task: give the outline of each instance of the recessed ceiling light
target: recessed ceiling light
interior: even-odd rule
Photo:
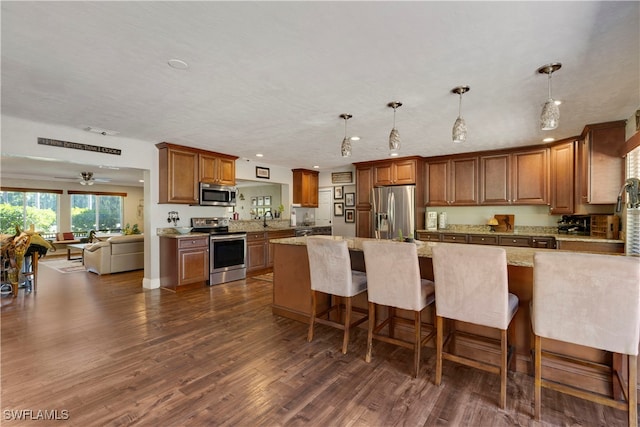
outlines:
[[[400,154],[396,152],[393,152],[389,154],[391,155],[389,156],[394,157],[396,157]]]
[[[554,102],[556,105],[561,105],[562,103],[562,101],[558,99],[555,99]]]
[[[546,137],[548,138],[544,138],[543,141],[544,142],[551,142],[555,141],[555,138],[551,137]]]
[[[359,141],[360,139],[360,137],[358,136],[353,136],[349,138],[353,141]]]
[[[111,130],[103,129],[89,126],[84,128],[84,130],[91,132],[100,134],[104,136],[108,135],[111,136],[119,134],[119,132]]]
[[[140,183],[144,183],[144,180],[142,179],[139,180]]]
[[[256,157],[263,157],[263,154],[259,153],[258,154],[257,152]]]
[[[189,66],[186,62],[178,59],[171,59],[168,61],[168,65],[174,69],[183,70],[187,69]]]
[[[321,167],[318,165],[314,165],[313,167],[314,169],[318,169]]]

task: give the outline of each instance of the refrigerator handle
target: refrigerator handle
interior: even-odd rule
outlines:
[[[389,230],[388,237],[391,241],[393,239],[395,231],[395,197],[393,192],[389,192],[388,197],[388,211],[387,213],[389,221]]]

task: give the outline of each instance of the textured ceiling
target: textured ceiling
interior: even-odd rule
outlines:
[[[640,14],[638,2],[16,2],[2,1],[2,114],[77,128],[91,126],[120,132],[122,136],[154,143],[166,141],[252,158],[259,152],[266,154],[262,162],[282,166],[326,169],[388,156],[387,143],[394,111],[386,106],[389,101],[402,101],[395,120],[402,140],[401,155],[429,156],[537,144],[546,136],[562,138],[579,134],[585,124],[629,118],[640,105]],[[563,68],[553,75],[553,96],[562,100],[560,126],[555,131],[539,131],[539,113],[547,95],[547,77],[536,72],[538,66],[561,61]],[[457,85],[469,85],[472,90],[463,96],[462,111],[469,130],[467,143],[453,145],[450,131],[458,113],[458,98],[450,90]],[[353,143],[353,156],[344,160],[339,153],[345,129],[340,113],[351,113],[347,132],[362,139]],[[173,57],[189,63],[188,70],[175,70],[166,64]]]

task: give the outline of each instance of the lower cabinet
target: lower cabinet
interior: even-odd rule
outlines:
[[[268,250],[266,236],[266,232],[260,231],[262,232],[247,232],[247,255],[246,260],[247,270],[247,274],[254,273],[258,271],[266,269],[268,256],[267,254]]]
[[[593,241],[595,242],[575,241],[565,241],[559,240],[557,243],[557,248],[561,250],[568,250],[578,252],[593,252],[616,253],[625,253],[624,243],[606,242],[601,242]]]
[[[208,236],[188,236],[177,238],[160,236],[160,283],[161,287],[177,291],[180,286],[191,285],[200,283],[205,285],[209,277],[209,240]]]
[[[476,234],[454,233],[432,232],[417,232],[418,240],[427,241],[454,243],[461,243],[485,245],[494,245],[516,247],[547,248],[552,249],[556,249],[556,241],[554,237],[520,236],[515,236],[492,234]]]
[[[282,238],[295,237],[295,230],[280,230],[276,231],[271,231],[267,232],[267,236],[268,240]],[[274,243],[268,243],[268,248],[267,265],[268,269],[273,267],[274,255]]]

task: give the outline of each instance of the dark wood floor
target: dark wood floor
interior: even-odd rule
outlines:
[[[364,362],[366,331],[355,331],[347,356],[340,353],[341,331],[319,325],[313,343],[306,343],[307,325],[271,314],[272,282],[253,279],[175,294],[164,290],[142,290],[142,271],[101,276],[85,273],[62,274],[41,263],[38,295],[21,293],[16,299],[4,296],[1,300],[1,393],[2,425],[33,425],[114,426],[129,425],[172,426],[191,425],[270,426],[293,425],[328,426],[438,426],[576,425],[593,426],[625,426],[627,413],[545,390],[542,423],[532,421],[532,378],[520,373],[509,377],[507,410],[498,410],[499,376],[445,362],[443,386],[434,386],[435,351],[426,349],[419,378],[412,378],[412,352],[383,343],[374,343],[373,362]],[[11,410],[54,411],[69,419],[55,422],[9,420]]]

